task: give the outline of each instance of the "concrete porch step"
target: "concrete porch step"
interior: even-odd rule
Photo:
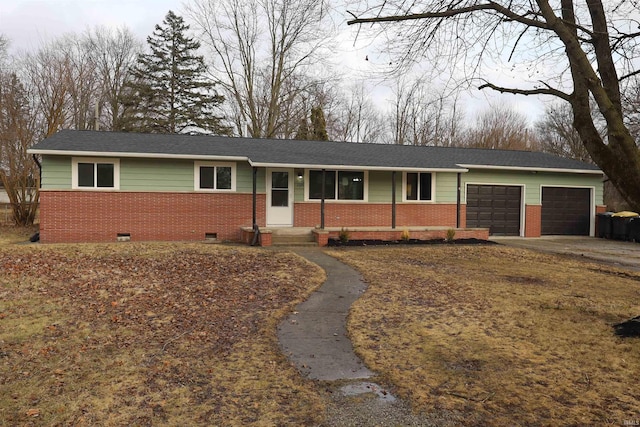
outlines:
[[[310,228],[274,228],[272,231],[272,245],[277,246],[314,246],[316,245],[313,234]]]

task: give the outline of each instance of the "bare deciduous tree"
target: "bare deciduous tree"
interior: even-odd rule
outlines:
[[[130,77],[130,69],[136,63],[137,55],[143,50],[141,42],[125,27],[114,30],[102,27],[98,27],[84,34],[85,46],[88,48],[95,66],[95,70],[100,82],[100,108],[99,112],[100,122],[99,127],[110,130],[122,130],[124,109],[120,101],[123,96],[123,90],[127,81]]]
[[[61,49],[58,42],[52,42],[43,46],[36,52],[25,56],[22,60],[22,72],[25,76],[25,84],[30,87],[34,100],[34,109],[32,113],[36,115],[42,130],[42,137],[49,137],[63,127],[68,127],[73,115],[69,107],[71,98],[70,89],[72,78],[71,58],[66,54],[65,49]]]
[[[391,114],[390,121],[393,134],[393,140],[395,144],[414,145],[450,146],[459,144],[462,131],[462,119],[463,115],[458,108],[456,99],[452,99],[441,94],[428,90],[429,85],[422,78],[411,81],[401,80],[397,82],[395,90],[394,110]]]
[[[463,145],[476,148],[516,150],[534,150],[537,148],[535,139],[530,134],[527,117],[511,108],[504,106],[489,107],[486,111],[479,115],[475,126],[467,131]]]
[[[380,143],[386,143],[385,139],[387,131],[386,121],[384,115],[374,104],[370,97],[369,92],[363,84],[356,84],[349,87],[338,97],[340,101],[334,110],[330,110],[329,115],[328,125],[331,129],[330,134],[335,136],[337,140],[351,142]]]
[[[637,145],[640,145],[640,74],[627,86],[627,89],[624,94],[623,106],[625,109],[625,113],[626,122],[631,133],[635,138]]]
[[[284,105],[293,101],[307,89],[298,85],[303,70],[313,64],[313,60],[326,45],[325,31],[328,26],[328,14],[323,1],[308,0],[195,0],[188,8],[190,15],[203,35],[204,45],[209,47],[212,55],[213,69],[223,76],[221,82],[227,93],[227,98],[233,105],[234,121],[239,133],[244,136],[246,123],[248,135],[255,137],[276,137],[282,135],[282,130],[292,117],[283,116],[283,111],[291,109]]]
[[[540,142],[540,150],[564,157],[588,162],[592,161],[588,152],[582,142],[580,136],[573,126],[572,114],[570,106],[565,103],[552,105],[546,108],[543,118],[534,125],[537,132],[537,136]]]
[[[27,150],[34,142],[36,137],[35,116],[31,109],[30,96],[14,71],[9,69],[6,63],[6,40],[0,37],[0,181],[7,192],[12,210],[13,219],[16,225],[27,225],[32,224],[35,218],[38,204],[39,193],[37,188],[38,170]]]
[[[485,78],[480,89],[491,89],[505,93],[528,95],[545,95],[559,98],[571,105],[574,126],[592,159],[607,175],[634,209],[640,210],[640,156],[633,136],[625,120],[621,99],[621,81],[639,74],[640,36],[638,29],[639,10],[635,1],[606,2],[599,0],[580,2],[573,0],[492,1],[480,0],[436,0],[408,3],[401,1],[387,0],[365,8],[372,17],[353,19],[350,24],[394,22],[404,26],[400,37],[392,37],[402,49],[400,59],[407,61],[416,59],[414,55],[427,55],[435,62],[442,58],[449,66],[462,65],[474,77]],[[485,66],[501,60],[530,73],[531,84],[521,87],[509,87],[487,78]],[[591,113],[590,100],[595,102],[606,127],[606,138],[602,137]]]

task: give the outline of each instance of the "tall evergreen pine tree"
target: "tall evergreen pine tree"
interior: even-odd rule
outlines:
[[[317,107],[311,109],[311,114],[312,134],[310,139],[322,141],[328,141],[328,134],[326,128],[326,122],[322,108],[323,107]]]
[[[206,67],[203,57],[195,54],[200,45],[198,41],[186,36],[186,32],[189,28],[181,17],[169,11],[161,25],[156,25],[153,35],[146,38],[151,52],[147,54],[140,54],[136,65],[132,71],[132,80],[127,84],[128,90],[122,101],[126,111],[123,130],[130,131],[161,133],[201,132],[216,134],[229,134],[231,129],[223,124],[223,118],[216,114],[217,108],[225,99],[214,90],[215,83],[205,77]]]
[[[310,128],[306,117],[301,119],[295,137],[298,140],[312,140],[325,141],[329,140],[326,128],[326,122],[323,111],[321,107],[314,107],[311,110],[310,120],[311,124]]]

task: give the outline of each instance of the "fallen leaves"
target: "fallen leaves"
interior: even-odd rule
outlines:
[[[33,417],[31,418],[39,417],[40,415],[40,409],[36,408],[32,408],[28,410],[27,410],[25,414],[28,417]]]
[[[25,418],[39,418],[43,424],[75,424],[82,420],[84,424],[139,425],[174,424],[187,417],[202,425],[218,424],[226,420],[271,420],[272,424],[303,424],[310,419],[317,420],[319,397],[305,388],[295,372],[279,354],[275,341],[275,320],[321,282],[319,270],[294,255],[260,250],[188,244],[128,244],[124,245],[74,245],[0,248],[0,311],[4,328],[0,332],[0,350],[6,355],[0,361],[0,424],[26,424]],[[237,404],[221,395],[223,389],[235,393],[241,388],[246,395]],[[270,388],[287,391],[268,405],[262,404]],[[33,393],[43,396],[36,413],[29,397]],[[277,369],[261,368],[267,360],[278,360]],[[260,390],[250,391],[243,383],[260,383]],[[56,414],[56,422],[51,421],[46,414]],[[6,401],[3,396],[17,396]]]

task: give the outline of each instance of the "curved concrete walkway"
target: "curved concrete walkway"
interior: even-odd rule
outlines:
[[[356,355],[347,334],[346,321],[351,304],[365,291],[366,285],[358,272],[326,254],[320,248],[291,248],[292,251],[323,268],[328,276],[325,283],[304,302],[298,305],[292,313],[280,323],[277,331],[281,349],[302,374],[312,379],[322,381],[328,395],[328,401],[325,421],[321,426],[446,426],[453,425],[448,418],[435,414],[424,415],[413,413],[409,405],[396,397],[373,381],[374,373],[368,369]]]
[[[312,379],[330,381],[341,379],[363,379],[371,377],[373,373],[364,366],[362,362],[355,354],[346,330],[346,319],[351,305],[362,293],[367,288],[359,273],[346,265],[314,248],[295,248],[294,252],[323,268],[328,276],[325,283],[304,302],[298,305],[293,313],[283,320],[278,329],[278,337],[282,350],[302,373]]]

